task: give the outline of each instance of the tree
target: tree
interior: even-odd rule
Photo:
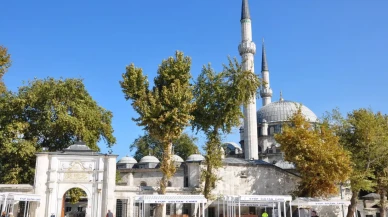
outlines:
[[[222,166],[221,153],[221,138],[223,134],[230,133],[232,129],[240,124],[240,120],[243,116],[240,106],[248,103],[257,91],[260,85],[259,79],[250,71],[241,70],[243,69],[236,59],[229,59],[229,64],[224,66],[222,72],[217,73],[212,69],[210,64],[204,67],[195,84],[194,93],[197,106],[193,112],[194,120],[192,120],[193,129],[199,131],[203,131],[207,138],[206,144],[204,148],[206,152],[205,158],[206,164],[206,169],[202,171],[201,178],[204,183],[203,192],[206,198],[211,199],[212,197],[211,192],[215,185],[215,183],[219,178],[216,174],[216,170]]]
[[[150,154],[156,157],[160,160],[162,160],[163,152],[163,148],[162,144],[155,139],[151,138],[149,134],[147,134],[138,137],[130,146],[130,151],[136,149],[134,157],[139,162],[141,158]],[[196,138],[192,137],[185,133],[183,133],[180,137],[172,142],[173,146],[174,154],[175,154],[185,159],[190,155],[198,152],[198,148],[195,144]]]
[[[2,79],[3,75],[7,72],[8,69],[11,65],[11,57],[6,47],[0,45],[0,94],[4,92],[5,92],[6,89],[4,83]]]
[[[30,81],[28,85],[20,87],[17,93],[13,93],[7,92],[0,97],[0,107],[1,111],[0,118],[0,163],[0,173],[5,175],[0,176],[0,183],[31,183],[33,180],[35,160],[35,152],[40,150],[44,147],[51,151],[61,150],[79,140],[83,140],[93,150],[99,151],[97,144],[100,140],[104,140],[109,148],[116,142],[111,124],[112,114],[98,105],[88,93],[80,79],[74,79],[56,80],[52,78],[47,79]]]
[[[317,197],[334,195],[338,193],[338,184],[345,182],[349,177],[352,170],[349,153],[340,145],[339,139],[326,121],[315,126],[306,120],[301,111],[301,107],[299,107],[297,112],[290,117],[289,122],[283,125],[282,133],[275,135],[275,139],[280,145],[281,150],[284,152],[285,160],[293,163],[301,176],[301,180],[295,193],[299,196],[308,197]]]
[[[80,188],[73,188],[69,190],[65,193],[70,197],[70,202],[71,204],[75,204],[78,203],[81,198],[82,197],[86,197],[87,195],[85,191],[84,191]]]
[[[348,114],[346,118],[343,118],[338,109],[337,109],[327,115],[326,119],[330,120],[335,128],[337,134],[340,138],[340,142],[344,148],[351,152],[351,159],[353,163],[353,172],[350,178],[350,184],[352,192],[351,203],[348,208],[348,212],[347,217],[353,216],[356,209],[357,201],[360,190],[371,191],[377,188],[378,192],[382,194],[386,194],[385,188],[386,180],[386,171],[387,165],[385,160],[388,156],[388,145],[387,140],[388,136],[387,125],[387,116],[380,113],[375,113],[370,109],[361,109],[355,110]],[[381,202],[385,203],[385,199]]]
[[[161,163],[161,169],[163,176],[160,182],[159,194],[165,194],[168,180],[174,175],[176,169],[172,161],[172,142],[180,137],[185,127],[189,126],[189,121],[193,119],[191,113],[194,108],[192,88],[189,82],[191,77],[190,70],[192,60],[181,52],[177,51],[175,56],[162,61],[158,68],[157,75],[154,80],[154,87],[149,90],[149,83],[146,76],[144,76],[141,68],[138,68],[133,64],[126,67],[126,72],[122,76],[123,80],[120,83],[126,100],[132,100],[131,104],[135,111],[139,114],[138,118],[133,119],[139,126],[143,126],[150,136],[161,143],[163,148],[163,155]],[[164,216],[163,205],[158,205],[157,210],[158,216]]]

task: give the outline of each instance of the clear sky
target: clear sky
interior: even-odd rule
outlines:
[[[44,0],[18,0],[14,1],[2,1],[0,16],[0,43],[8,48],[13,60],[13,66],[4,77],[7,87],[14,91],[26,81],[36,78],[55,77],[74,78],[83,78],[87,89],[94,99],[103,107],[114,113],[113,124],[117,143],[112,150],[121,157],[129,153],[129,145],[143,132],[130,118],[138,116],[132,110],[129,102],[125,101],[118,82],[125,71],[125,66],[131,63],[143,68],[145,73],[152,79],[156,74],[157,67],[164,58],[174,55],[175,50],[180,50],[192,57],[192,73],[194,78],[198,75],[203,64],[211,62],[215,69],[220,70],[223,63],[227,62],[227,56],[238,56],[237,47],[240,41],[240,24],[241,0],[137,0],[114,0],[110,1],[92,0],[68,0],[64,1]],[[339,0],[296,0],[292,1],[280,0],[270,1],[249,0],[253,29],[253,38],[259,49],[263,36],[265,39],[271,86],[274,92],[273,102],[278,100],[281,90],[285,99],[303,103],[319,116],[338,106],[343,113],[363,107],[368,107],[388,114],[388,0]],[[256,56],[256,74],[260,71],[261,55],[259,50]],[[234,134],[228,136],[226,140],[238,142],[240,138],[236,129]],[[200,135],[199,146],[203,146],[203,137]],[[107,152],[105,146],[101,144],[101,152]],[[261,99],[257,105],[261,107]]]

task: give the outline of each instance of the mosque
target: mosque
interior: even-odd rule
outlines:
[[[91,150],[83,143],[79,142],[62,151],[37,153],[36,168],[34,185],[0,185],[0,207],[2,211],[7,210],[22,216],[40,217],[71,216],[104,217],[108,210],[112,211],[116,217],[144,217],[155,216],[154,210],[156,201],[152,203],[139,203],[143,195],[156,195],[162,174],[159,168],[160,161],[155,156],[145,156],[138,163],[133,157],[124,157],[117,161],[117,155],[96,153]],[[176,197],[175,203],[167,204],[165,210],[166,216],[182,217],[197,216],[209,217],[224,216],[226,207],[219,199],[226,195],[289,195],[295,188],[299,178],[295,172],[293,165],[284,161],[278,145],[272,135],[281,131],[282,124],[297,110],[298,103],[285,100],[281,97],[279,101],[272,102],[273,91],[270,86],[269,69],[264,44],[263,42],[262,51],[261,72],[263,84],[260,90],[260,96],[262,100],[262,107],[257,111],[256,96],[252,99],[251,103],[244,107],[244,123],[240,130],[240,145],[234,142],[226,143],[223,158],[223,167],[219,169],[218,174],[221,179],[217,181],[215,188],[212,193],[216,199],[206,201],[206,212],[201,213],[200,206],[205,207],[203,198],[199,198],[201,186],[200,173],[205,164],[203,155],[194,154],[185,159],[174,155],[177,172],[168,183],[167,194]],[[252,39],[252,28],[248,0],[242,0],[241,27],[242,39],[238,49],[242,59],[242,65],[244,69],[254,71],[254,56],[256,52],[256,46]],[[251,217],[260,216],[264,210],[268,212],[270,217],[276,217],[285,216],[288,210],[274,202],[263,206],[248,203],[238,209],[242,216]],[[68,203],[66,199],[68,190],[73,188],[81,188],[86,194],[79,203],[73,204]],[[305,106],[301,106],[303,115],[312,122],[317,122],[317,116]],[[19,203],[13,203],[12,201],[24,201]]]

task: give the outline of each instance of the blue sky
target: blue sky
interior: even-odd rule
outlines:
[[[163,0],[123,0],[107,1],[93,0],[41,1],[19,0],[2,2],[0,38],[0,43],[8,48],[13,60],[13,65],[4,78],[9,89],[16,91],[24,82],[35,78],[56,77],[71,78],[83,78],[88,91],[101,106],[113,112],[114,116],[113,123],[117,143],[112,150],[121,157],[129,153],[129,145],[143,132],[130,118],[138,116],[132,110],[129,102],[125,101],[118,82],[125,71],[125,66],[133,62],[136,66],[141,67],[151,80],[156,74],[157,67],[163,59],[173,55],[177,49],[192,57],[192,73],[195,78],[204,64],[211,62],[215,69],[220,70],[223,63],[227,62],[227,56],[238,56],[237,47],[240,41],[240,20],[241,0],[195,0],[191,1]],[[388,30],[386,22],[388,21],[388,1],[381,0],[369,1],[364,0],[320,1],[303,0],[293,1],[269,1],[249,0],[253,29],[253,39],[259,48],[263,37],[265,38],[271,85],[274,92],[273,100],[277,101],[281,90],[285,99],[303,103],[319,116],[338,106],[343,113],[363,107],[368,107],[388,114]],[[234,134],[227,136],[226,140],[238,142],[239,137],[236,129]],[[256,73],[259,73],[261,56],[259,51],[256,57]],[[200,135],[199,146],[203,145],[204,138]],[[101,144],[101,152],[107,152],[105,145]],[[262,104],[259,99],[258,107]]]

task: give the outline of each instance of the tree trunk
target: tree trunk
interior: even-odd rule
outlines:
[[[161,164],[161,170],[163,174],[162,178],[160,181],[160,187],[158,193],[162,195],[166,194],[166,190],[169,179],[174,175],[176,170],[174,165],[172,161],[172,143],[168,143],[164,148],[163,152],[163,156]],[[155,209],[155,217],[165,217],[166,215],[166,205],[164,204],[157,204],[157,205]]]
[[[359,191],[352,191],[352,196],[350,202],[351,202],[349,206],[348,205],[348,210],[347,217],[353,217],[356,210],[357,204],[358,195]]]
[[[385,217],[386,215],[385,206],[386,208],[386,191],[385,189],[381,189],[379,192],[380,196],[380,217]]]
[[[211,174],[213,173],[212,169],[213,169],[211,164],[209,163],[207,163],[207,168],[205,177],[205,181],[204,190],[203,190],[205,198],[208,198],[209,199],[212,188],[211,178]]]

